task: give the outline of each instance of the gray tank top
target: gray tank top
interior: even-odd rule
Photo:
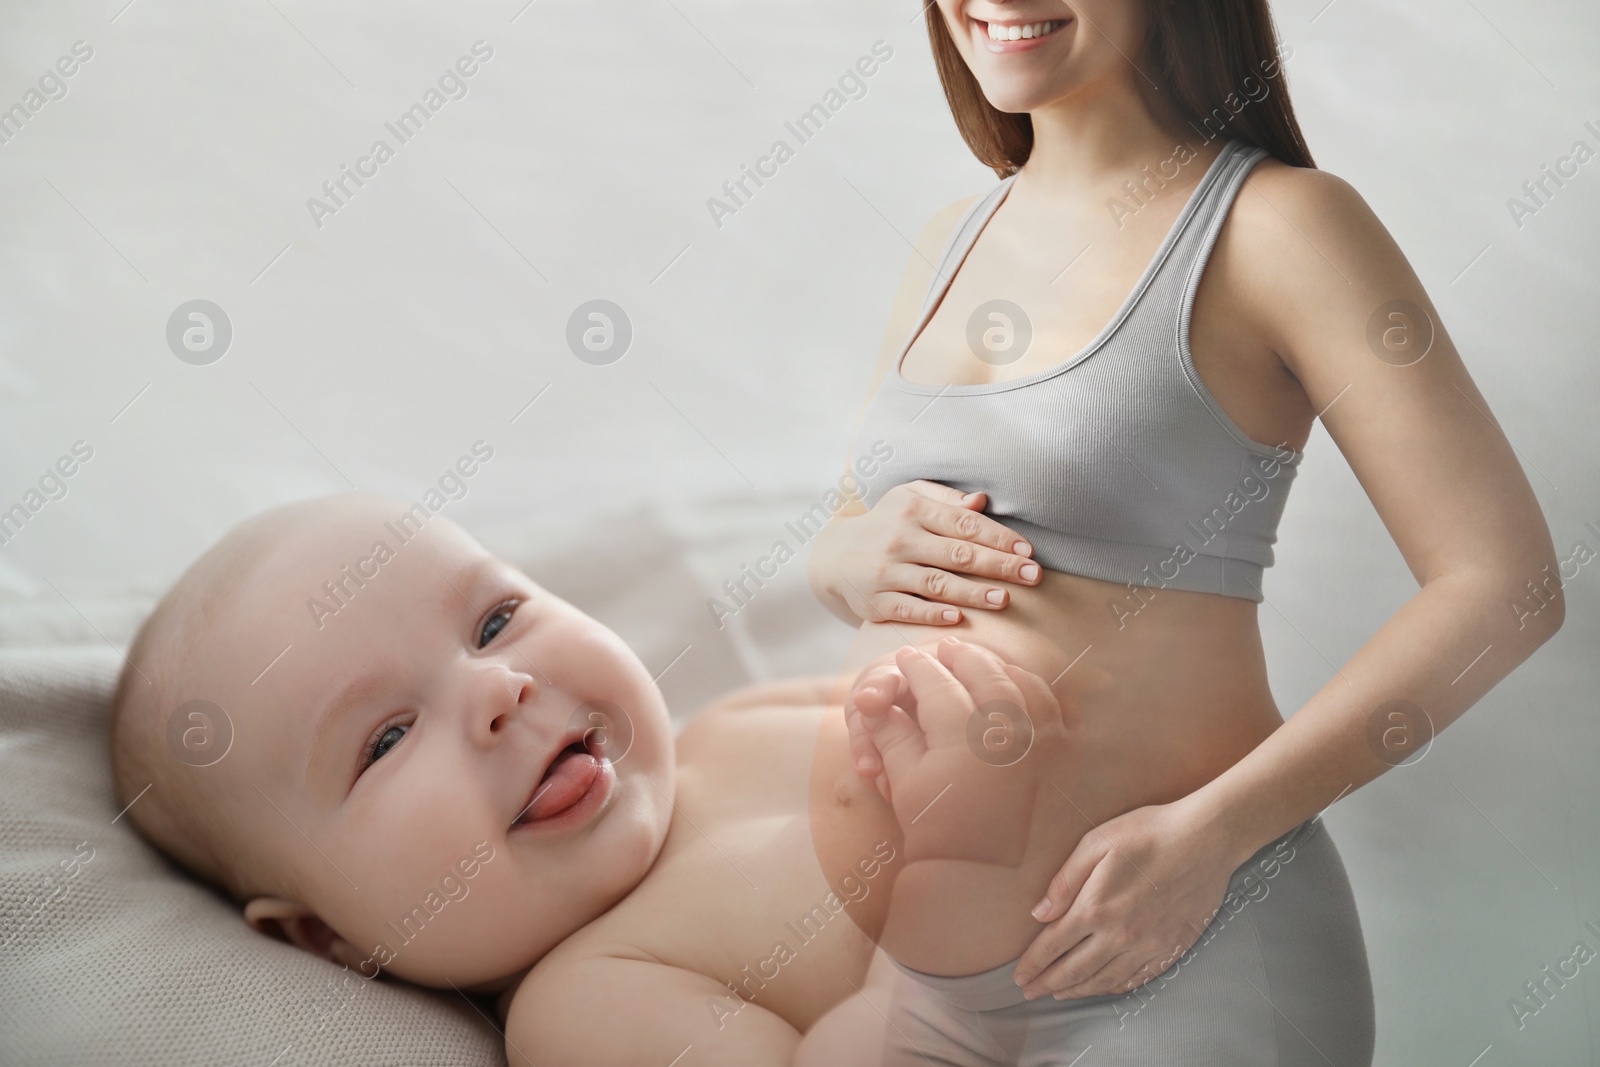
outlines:
[[[989,384],[940,386],[910,383],[900,375],[900,361],[933,315],[967,253],[1016,180],[1008,176],[968,211],[946,245],[915,327],[865,412],[852,446],[852,468],[869,507],[893,486],[921,478],[989,496],[986,512],[1028,539],[1043,567],[1133,586],[1184,589],[1262,601],[1261,574],[1272,563],[1278,523],[1303,452],[1251,440],[1225,413],[1196,373],[1189,347],[1189,324],[1201,273],[1239,186],[1266,151],[1233,138],[1220,151],[1131,293],[1098,337],[1077,354],[1042,372]]]

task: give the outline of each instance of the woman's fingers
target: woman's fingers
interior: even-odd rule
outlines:
[[[865,619],[875,622],[901,622],[940,626],[953,625],[961,621],[962,613],[957,607],[924,599],[906,592],[884,591],[872,595],[867,598]]]
[[[1070,920],[1077,922],[1081,917],[1072,914],[1071,906],[1083,890],[1105,853],[1095,848],[1085,849],[1077,847],[1049,882],[1044,895],[1032,911],[1033,917],[1040,922],[1055,924],[1045,931],[1058,939]],[[1058,953],[1050,954],[1042,943],[1048,940],[1042,934],[1020,959],[1016,971],[1016,975],[1026,978],[1036,974]],[[1071,933],[1070,945],[1089,932],[1085,927]]]
[[[1089,934],[1022,987],[1025,995],[1033,999],[1071,988],[1079,984],[1096,978],[1111,961],[1121,954],[1120,943],[1113,938],[1099,934]]]
[[[964,609],[1001,610],[1007,606],[1013,587],[1038,585],[1044,575],[1041,566],[1029,558],[1032,545],[981,511],[987,499],[984,493],[966,493],[924,479],[894,487],[869,511],[867,524],[850,527],[861,532],[851,546],[828,555],[835,582],[830,587],[856,617],[875,622],[899,622],[949,627],[965,619]]]
[[[993,518],[959,505],[924,498],[910,502],[913,514],[923,528],[942,536],[956,539],[999,552],[1018,556],[1020,562],[1033,553],[1029,542]]]
[[[1043,575],[1038,562],[1006,550],[998,550],[937,531],[931,531],[932,536],[915,539],[906,555],[909,561],[927,564],[955,573],[1025,586],[1037,585]]]
[[[1094,974],[1078,978],[1077,983],[1046,989],[1056,1000],[1082,997],[1125,993],[1147,982],[1161,973],[1143,950],[1124,950],[1104,963]]]
[[[924,479],[919,479],[903,484],[903,488],[909,492],[938,502],[972,510],[980,509],[986,502],[986,494],[979,492],[963,492],[946,485]]]
[[[890,564],[884,571],[884,579],[890,586],[934,603],[979,609],[997,610],[1009,603],[1009,592],[1003,588],[978,582],[941,568],[938,564],[926,566],[916,562]]]
[[[1080,923],[1062,920],[1048,926],[1037,935],[1013,970],[1013,980],[1026,991],[1051,969],[1059,967],[1061,959],[1069,953],[1077,952],[1081,958],[1084,953],[1085,943],[1093,932]]]

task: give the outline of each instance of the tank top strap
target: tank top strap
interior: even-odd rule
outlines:
[[[1237,139],[1230,139],[1194,193],[1184,218],[1177,223],[1179,229],[1138,302],[1166,315],[1193,298],[1193,292],[1232,203],[1253,166],[1269,154],[1265,149]]]
[[[924,301],[918,315],[918,321],[925,319],[929,311],[940,299],[989,218],[999,206],[1017,175],[1014,173],[996,184],[991,190],[969,207],[947,240],[942,253],[936,264]]]

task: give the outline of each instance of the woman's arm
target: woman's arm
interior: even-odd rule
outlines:
[[[1513,449],[1472,380],[1427,295],[1396,243],[1357,192],[1340,178],[1318,171],[1278,171],[1242,195],[1262,208],[1252,243],[1260,247],[1262,297],[1256,316],[1264,335],[1298,379],[1375,507],[1421,587],[1284,727],[1192,798],[1240,858],[1410,756],[1449,725],[1556,632],[1565,616],[1559,588],[1530,594],[1556,567],[1549,528]]]
[[[1126,813],[1086,837],[1050,885],[1048,926],[1020,962],[1016,975],[1027,991],[1077,997],[1136,985],[1200,933],[1185,908],[1214,891],[1216,878],[1280,835],[1417,752],[1557,631],[1565,613],[1558,588],[1531,595],[1557,562],[1547,525],[1512,448],[1468,374],[1426,293],[1394,241],[1359,195],[1338,177],[1308,169],[1260,168],[1246,181],[1236,206],[1228,270],[1241,272],[1244,315],[1293,373],[1359,480],[1421,587],[1304,707],[1237,764],[1178,803]]]

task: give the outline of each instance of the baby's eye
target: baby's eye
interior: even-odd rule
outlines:
[[[363,771],[379,758],[393,748],[405,734],[408,727],[400,723],[386,728],[372,743],[369,747],[363,765]]]
[[[518,605],[515,601],[501,605],[494,609],[484,621],[479,637],[479,649],[483,648],[494,639],[509,622]]]

